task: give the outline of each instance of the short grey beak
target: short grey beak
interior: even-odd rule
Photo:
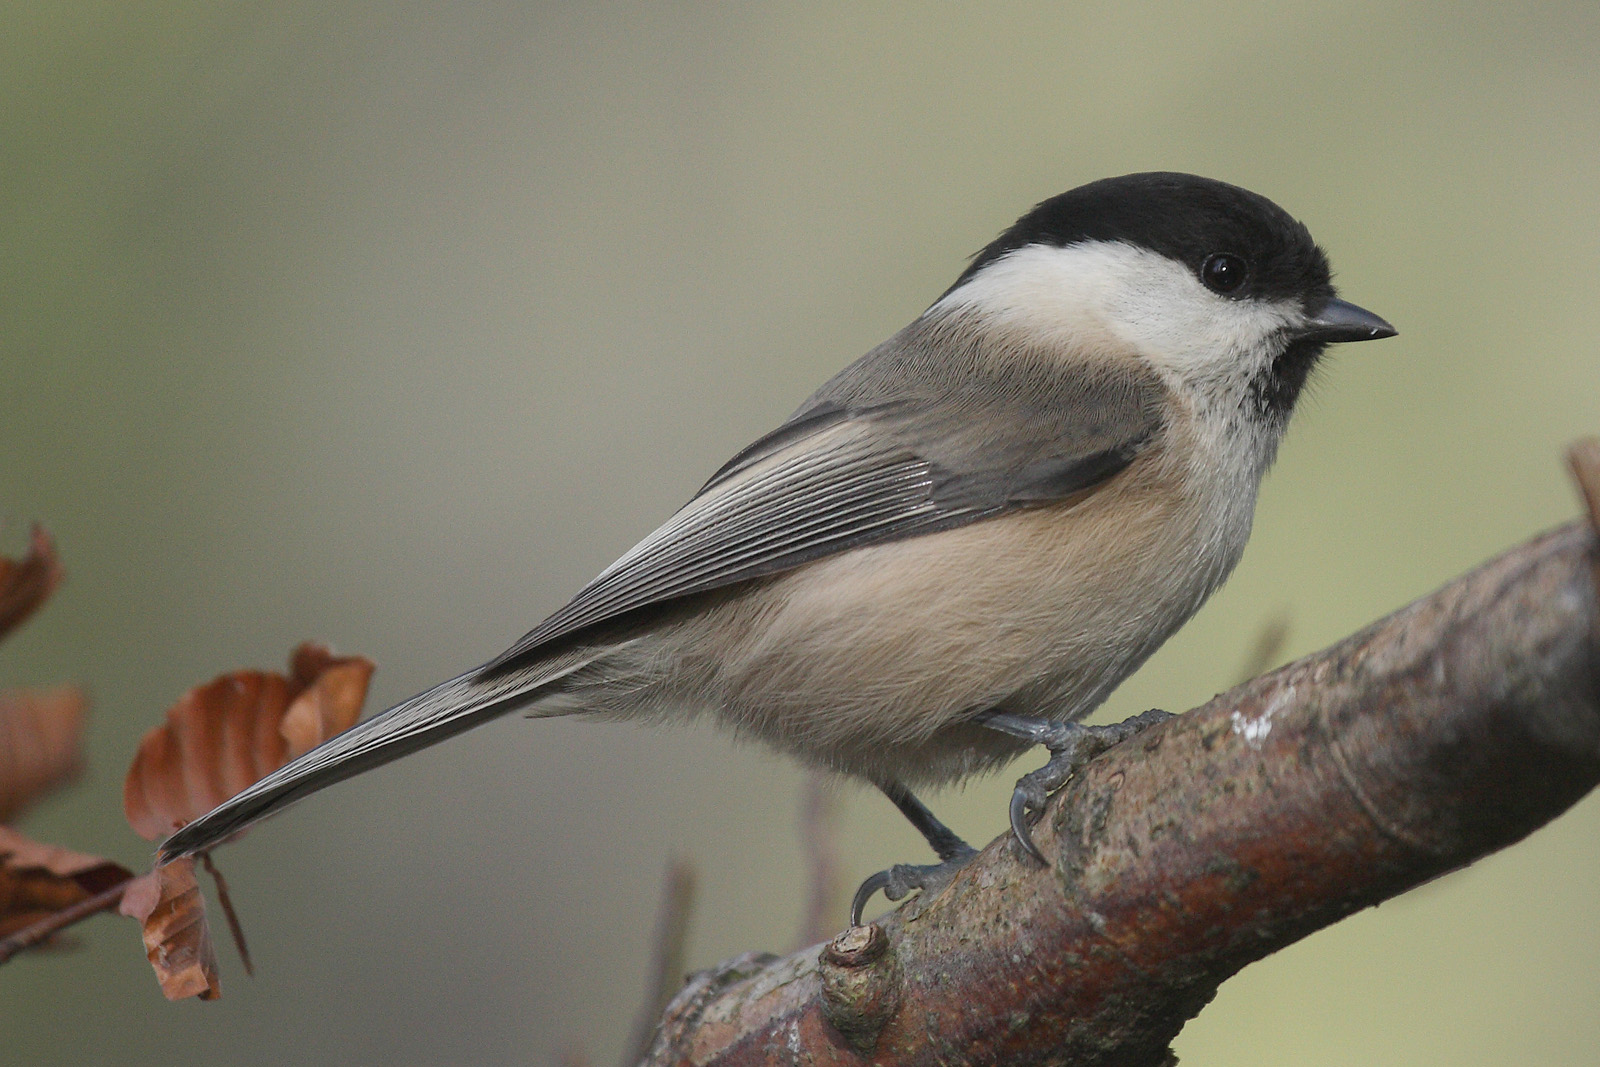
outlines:
[[[1335,298],[1328,303],[1316,317],[1307,323],[1300,337],[1326,343],[1348,342],[1372,340],[1396,336],[1398,331],[1384,319],[1351,303]]]

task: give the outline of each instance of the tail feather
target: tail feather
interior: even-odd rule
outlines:
[[[159,847],[158,864],[213,848],[254,823],[327,786],[446,739],[530,702],[538,689],[566,672],[521,672],[519,677],[484,680],[478,668],[407,700],[361,722],[283,766],[168,837]]]

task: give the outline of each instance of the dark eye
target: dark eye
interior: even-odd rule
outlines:
[[[1245,282],[1249,267],[1244,259],[1232,254],[1221,253],[1209,256],[1204,262],[1200,271],[1200,279],[1209,289],[1220,294],[1227,294],[1235,291]]]

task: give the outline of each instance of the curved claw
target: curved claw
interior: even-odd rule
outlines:
[[[1033,840],[1028,820],[1029,793],[1020,783],[1013,793],[1009,808],[1011,828],[1019,844],[1025,852],[1042,864],[1048,865],[1048,862]]]
[[[861,926],[864,907],[878,891],[887,889],[890,884],[890,871],[884,870],[869,876],[857,889],[852,900],[850,911],[851,927]]]
[[[940,863],[931,865],[915,865],[897,864],[866,879],[856,891],[851,906],[851,921],[853,926],[861,925],[864,908],[874,894],[881,890],[889,901],[898,902],[917,890],[927,894],[937,894],[950,884],[957,873],[978,855],[974,849],[958,841],[950,856]]]

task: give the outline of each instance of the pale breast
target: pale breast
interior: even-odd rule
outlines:
[[[741,597],[742,634],[722,649],[716,674],[717,711],[736,728],[853,772],[925,780],[956,776],[1017,749],[989,732],[961,726],[977,712],[998,707],[1029,715],[1076,719],[1088,713],[1200,606],[1236,563],[1248,536],[1256,476],[1199,440],[1169,440],[1139,457],[1126,471],[1082,500],[1018,512],[941,533],[856,550],[806,566]],[[975,754],[968,749],[992,736],[996,743]]]

